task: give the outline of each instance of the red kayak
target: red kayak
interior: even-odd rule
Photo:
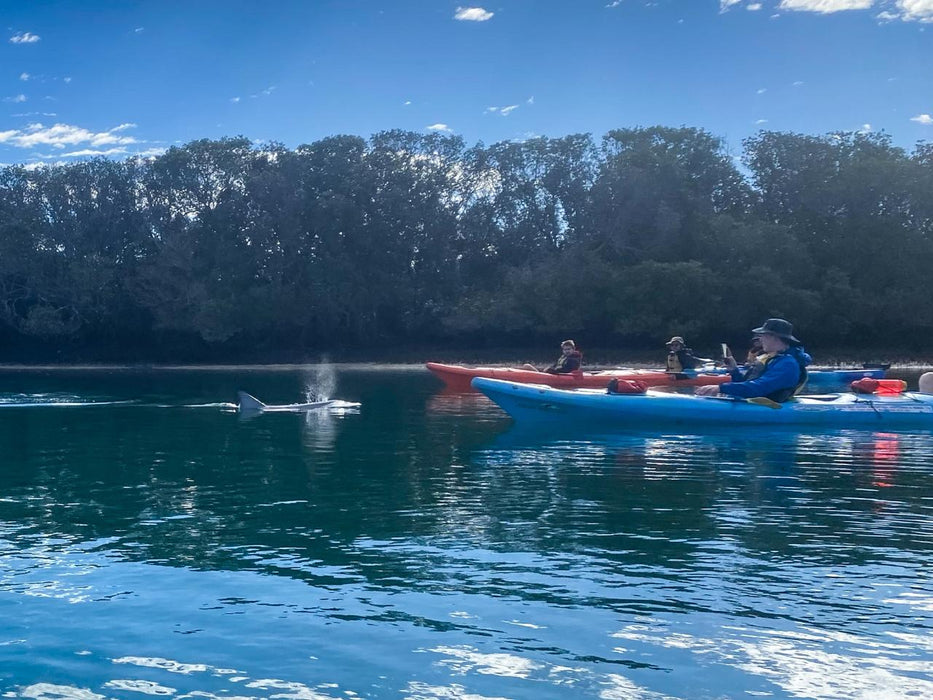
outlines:
[[[723,383],[731,380],[729,376],[723,373],[711,374],[692,372],[675,374],[660,370],[617,369],[594,372],[577,371],[564,374],[553,374],[516,368],[480,367],[469,367],[428,362],[426,367],[450,387],[466,391],[471,390],[470,381],[475,377],[498,379],[515,382],[547,385],[553,387],[569,389],[582,388],[598,388],[605,389],[611,380],[637,380],[650,387],[665,386],[698,386]]]

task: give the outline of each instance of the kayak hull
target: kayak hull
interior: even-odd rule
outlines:
[[[585,388],[594,388],[605,389],[612,379],[642,381],[648,386],[697,386],[722,383],[730,380],[727,375],[719,373],[693,373],[674,374],[659,370],[641,370],[629,369],[592,372],[576,372],[564,374],[552,374],[516,368],[482,367],[469,367],[429,362],[425,366],[449,386],[465,390],[471,390],[471,380],[477,377],[543,385],[566,389]]]
[[[567,425],[619,427],[653,425],[704,426],[755,425],[843,428],[933,428],[933,395],[909,392],[899,396],[861,395],[849,393],[816,397],[799,397],[776,408],[732,399],[650,391],[645,394],[610,394],[590,390],[570,391],[539,385],[530,385],[476,377],[471,385],[496,403],[519,423],[551,423]]]
[[[566,389],[585,388],[605,389],[612,379],[642,381],[647,387],[691,387],[724,383],[731,380],[724,370],[715,370],[711,372],[690,372],[674,374],[659,370],[618,369],[595,372],[577,372],[565,374],[552,374],[515,368],[483,367],[470,367],[429,362],[425,366],[452,388],[466,391],[471,389],[471,380],[477,377],[543,385]],[[809,373],[807,388],[813,391],[825,391],[847,387],[851,382],[866,377],[879,379],[884,377],[885,369],[860,369],[856,370],[814,370]]]

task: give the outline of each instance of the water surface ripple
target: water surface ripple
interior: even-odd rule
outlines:
[[[0,688],[8,696],[47,700],[161,697],[334,699],[339,698],[933,698],[933,433],[712,431],[694,435],[647,431],[567,435],[519,428],[481,395],[445,392],[424,370],[307,370],[0,372]],[[230,403],[239,388],[275,404],[324,395],[362,403],[358,411],[238,416]]]

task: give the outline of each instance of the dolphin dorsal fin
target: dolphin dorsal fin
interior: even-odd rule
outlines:
[[[240,411],[251,410],[260,410],[265,409],[266,405],[251,395],[243,391],[237,391],[238,403],[238,408]]]

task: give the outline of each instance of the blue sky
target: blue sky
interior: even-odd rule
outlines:
[[[256,141],[277,141],[291,147],[336,134],[370,135],[381,130],[445,131],[462,135],[468,144],[587,132],[599,137],[612,128],[656,125],[702,127],[724,138],[736,154],[742,139],[762,129],[818,134],[834,131],[883,130],[906,149],[933,136],[933,0],[498,0],[473,4],[440,0],[225,0],[90,0],[66,2],[0,0],[0,163],[54,163],[101,155],[117,158],[154,153],[194,139],[241,135]]]

